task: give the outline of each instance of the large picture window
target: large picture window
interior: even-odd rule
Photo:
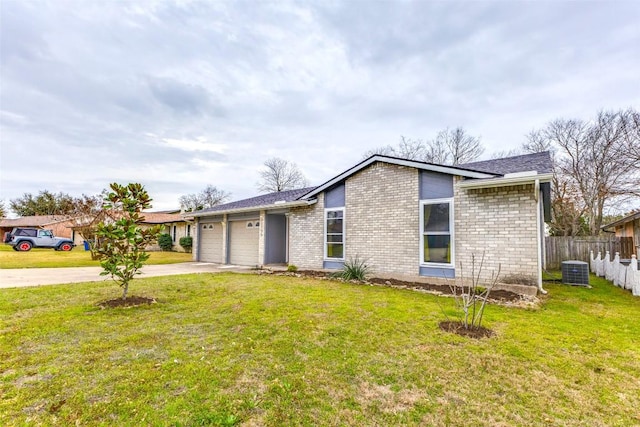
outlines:
[[[428,265],[436,265],[453,266],[453,206],[452,199],[435,199],[421,202],[421,263]]]
[[[325,259],[341,260],[344,259],[344,209],[327,209],[325,212]]]

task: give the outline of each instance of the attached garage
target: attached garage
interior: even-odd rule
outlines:
[[[230,221],[229,252],[229,262],[232,264],[250,266],[259,265],[259,244],[260,222],[257,218],[253,220],[244,220]]]
[[[268,264],[282,264],[288,261],[288,222],[287,217],[292,207],[304,207],[315,203],[315,201],[300,201],[296,199],[314,189],[310,187],[300,189],[277,192],[228,203],[197,211],[191,213],[198,225],[194,254],[194,260],[253,267]]]
[[[202,262],[224,263],[223,242],[223,228],[221,222],[216,222],[212,223],[200,223],[200,236],[199,240],[200,244],[200,253],[199,257]]]

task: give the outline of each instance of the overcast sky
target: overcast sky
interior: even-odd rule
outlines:
[[[303,2],[237,1],[233,2],[71,1],[0,0],[0,130],[1,146],[0,199],[8,200],[45,189],[55,192],[97,194],[111,182],[142,182],[150,193],[156,210],[178,207],[178,197],[212,184],[232,193],[233,200],[257,195],[258,169],[267,158],[277,156],[297,163],[312,184],[319,184],[360,161],[364,151],[383,145],[397,143],[401,135],[416,139],[431,139],[442,128],[460,126],[483,141],[488,153],[515,148],[523,142],[525,134],[555,118],[592,118],[598,110],[640,107],[640,1],[429,2],[335,1]]]

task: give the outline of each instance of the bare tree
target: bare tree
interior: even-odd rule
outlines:
[[[227,192],[212,185],[209,185],[199,193],[191,194],[180,196],[179,201],[182,210],[186,212],[209,208],[216,206],[225,202],[230,198],[231,193]]]
[[[365,159],[372,155],[377,154],[433,163],[455,165],[470,162],[478,159],[484,150],[479,138],[468,135],[462,127],[458,127],[453,129],[448,128],[438,133],[435,139],[426,142],[419,139],[415,140],[401,136],[397,146],[392,146],[388,145],[367,151],[364,155]]]
[[[307,186],[308,184],[307,180],[295,163],[273,157],[264,162],[265,169],[260,171],[261,180],[257,185],[259,191],[267,193],[272,192],[279,192]]]
[[[439,133],[431,145],[442,147],[439,151],[446,153],[446,158],[437,160],[446,160],[440,163],[455,165],[471,162],[478,159],[484,153],[484,148],[481,143],[479,138],[470,135],[461,127],[457,127],[453,129],[447,128]]]
[[[7,211],[4,200],[0,200],[0,218],[5,218],[7,214]]]
[[[564,233],[575,233],[578,229],[575,216],[579,215],[585,219],[589,234],[596,235],[600,232],[604,209],[608,204],[621,202],[626,197],[640,197],[640,163],[634,150],[640,144],[640,140],[635,123],[636,111],[630,109],[625,111],[600,111],[592,121],[558,119],[551,122],[543,129],[534,133],[534,137],[529,137],[530,146],[540,148],[548,147],[557,150],[554,160],[555,185],[554,190],[554,203],[571,225],[564,223]],[[573,210],[569,216],[567,210],[571,205]]]
[[[98,259],[97,249],[98,243],[96,233],[98,224],[105,219],[105,213],[103,210],[103,195],[107,194],[105,189],[102,194],[93,196],[84,194],[80,198],[75,198],[74,205],[74,209],[71,215],[71,220],[73,225],[74,231],[78,233],[88,244],[92,259]]]

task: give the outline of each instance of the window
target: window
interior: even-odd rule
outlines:
[[[421,202],[421,212],[420,212],[422,228],[421,233],[421,264],[435,265],[453,266],[453,199],[435,199]]]
[[[339,209],[329,209],[325,210],[325,259],[344,259],[344,208]]]
[[[187,224],[186,235],[188,237],[190,237],[191,233],[191,225],[189,224]]]
[[[173,227],[173,232],[172,241],[174,242],[176,241],[177,233],[177,227],[175,224]]]

